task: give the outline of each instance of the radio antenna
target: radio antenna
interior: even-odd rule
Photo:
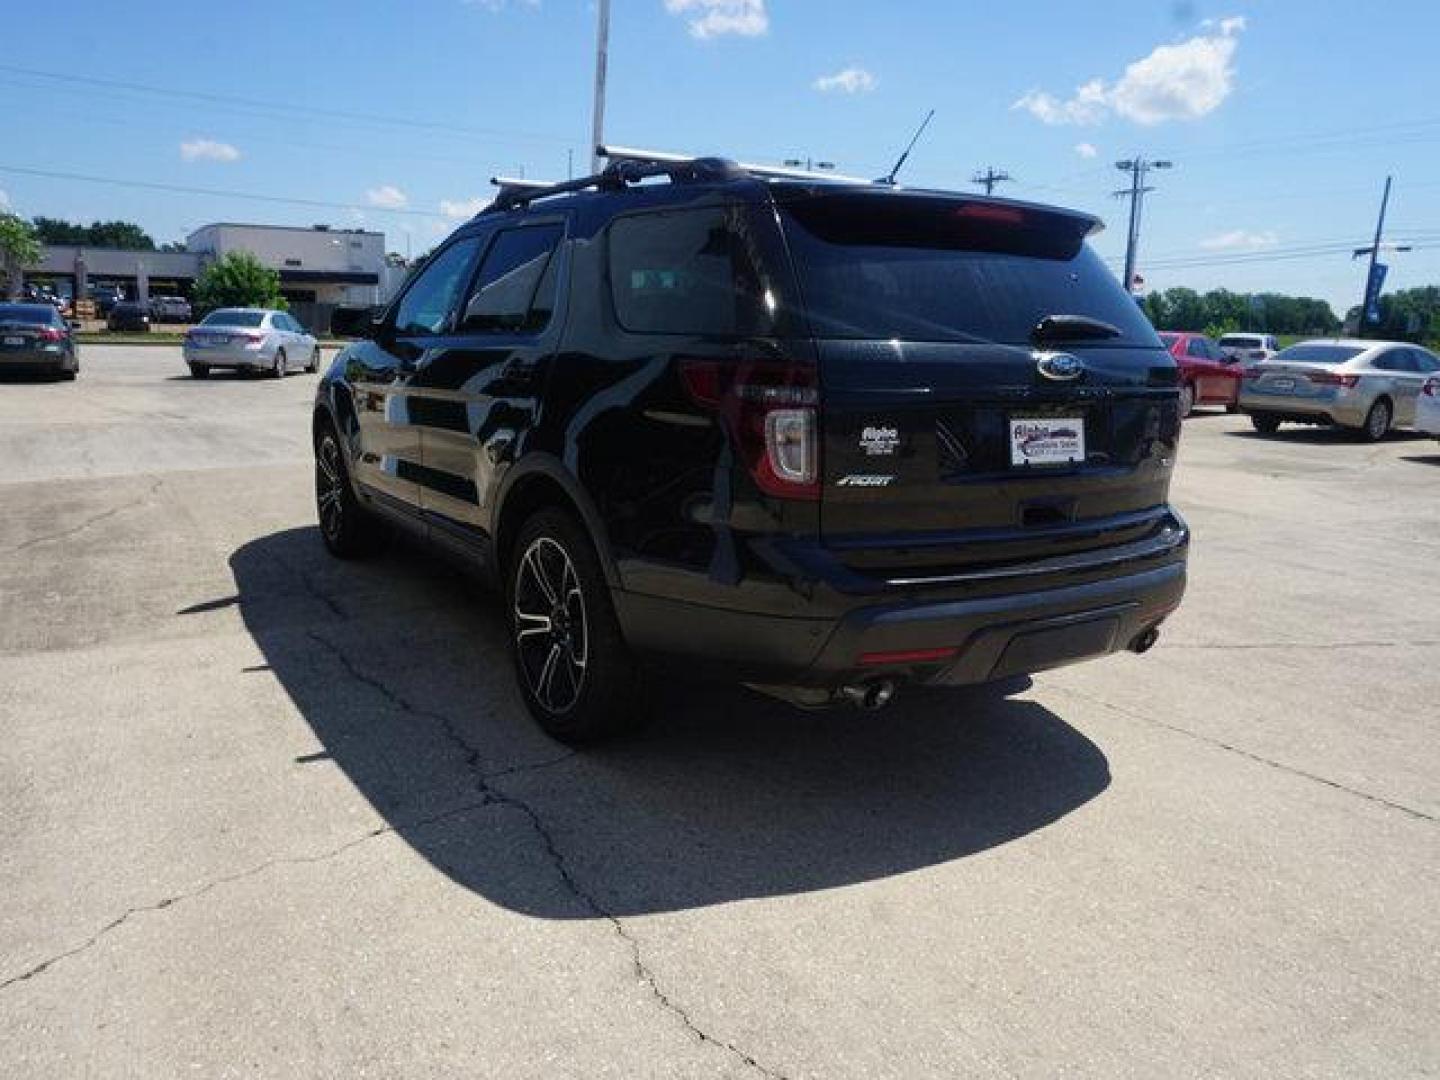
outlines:
[[[907,160],[909,155],[933,117],[936,110],[932,108],[918,127],[913,136],[887,175],[877,179],[875,183],[894,187],[896,183],[896,176]]]

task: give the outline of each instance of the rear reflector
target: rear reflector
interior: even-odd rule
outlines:
[[[894,666],[910,664],[935,663],[953,658],[959,651],[958,647],[864,653],[859,656],[858,663],[863,666]]]

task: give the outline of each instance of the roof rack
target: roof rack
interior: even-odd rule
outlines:
[[[752,177],[766,179],[806,179],[845,184],[869,184],[868,180],[829,173],[774,166],[743,164],[719,157],[701,157],[630,148],[599,146],[596,153],[609,161],[601,173],[560,182],[550,183],[503,176],[491,176],[491,183],[499,188],[494,200],[482,213],[507,210],[527,205],[536,199],[586,190],[619,190],[650,177],[667,176],[674,182],[717,182]]]
[[[770,179],[808,179],[843,183],[870,184],[870,180],[830,172],[741,162],[733,163],[737,169],[754,177]],[[624,147],[602,145],[597,148],[597,154],[612,162],[628,162],[644,165],[680,165],[699,161],[716,160],[662,151],[655,151]]]

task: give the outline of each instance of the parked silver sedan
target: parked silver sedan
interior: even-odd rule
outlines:
[[[1268,361],[1245,368],[1239,395],[1239,410],[1250,415],[1256,430],[1270,435],[1284,422],[1331,424],[1351,429],[1369,442],[1382,438],[1390,428],[1415,424],[1416,402],[1428,378],[1440,371],[1440,359],[1425,349],[1408,343],[1349,339],[1303,341],[1280,352]]]
[[[185,334],[183,346],[184,358],[194,378],[206,378],[213,369],[223,368],[250,372],[265,372],[278,379],[293,370],[318,371],[321,356],[318,342],[286,311],[252,308],[225,308],[216,310]]]

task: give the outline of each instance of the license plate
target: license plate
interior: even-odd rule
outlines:
[[[1279,391],[1289,391],[1294,389],[1296,384],[1294,379],[1286,378],[1276,378],[1269,381],[1269,388]]]
[[[1085,461],[1084,420],[1080,417],[1013,418],[1009,421],[1010,431],[1011,463],[1016,466],[1065,464]]]
[[[21,346],[25,344],[25,339],[17,336],[5,336],[2,343],[6,346]]]

